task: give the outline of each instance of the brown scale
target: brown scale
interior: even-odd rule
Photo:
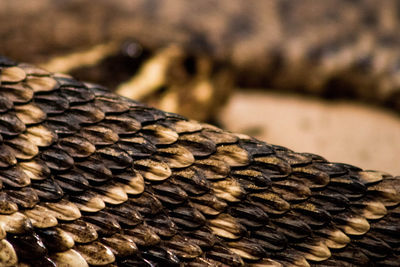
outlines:
[[[347,164],[331,163],[316,155],[305,153],[300,154],[285,148],[264,143],[245,135],[229,133],[212,126],[188,120],[178,115],[157,110],[115,95],[96,85],[79,82],[68,76],[48,73],[25,64],[18,64],[1,58],[0,119],[1,148],[0,153],[0,266],[66,266],[242,266],[291,266],[380,265],[395,266],[400,260],[399,212],[400,196],[400,179],[382,172],[366,171]]]
[[[360,0],[356,1],[336,0],[317,1],[313,0],[292,1],[284,0],[256,1],[225,0],[191,1],[172,0],[168,1],[154,0],[149,4],[146,0],[117,0],[97,3],[96,8],[89,1],[77,0],[61,4],[50,0],[38,0],[28,8],[21,8],[20,1],[4,0],[0,3],[0,37],[8,42],[0,42],[0,51],[16,58],[33,60],[49,67],[53,71],[72,73],[82,79],[105,84],[123,94],[142,101],[147,101],[174,112],[182,113],[201,120],[212,119],[218,109],[232,92],[231,87],[252,88],[269,88],[309,93],[330,97],[345,97],[385,105],[400,111],[399,88],[399,3],[395,0]],[[24,91],[26,95],[13,96],[23,99],[29,96],[31,90],[51,91],[57,84],[45,71],[25,64],[17,68],[13,66],[3,71],[5,84],[25,80],[17,90]],[[135,90],[130,90],[126,85],[131,85]],[[23,86],[29,86],[30,90],[24,90]]]

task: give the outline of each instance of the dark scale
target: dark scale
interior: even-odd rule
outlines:
[[[319,156],[307,153],[297,153],[286,148],[265,143],[244,135],[227,132],[213,126],[186,119],[176,114],[163,112],[116,95],[101,87],[76,81],[70,77],[51,74],[0,57],[0,141],[0,266],[150,266],[350,266],[397,266],[400,261],[400,178],[385,173],[363,170],[351,165],[331,163]]]

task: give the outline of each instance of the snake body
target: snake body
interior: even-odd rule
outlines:
[[[400,178],[383,172],[364,170],[352,165],[330,162],[318,155],[295,152],[287,148],[262,142],[246,135],[233,133],[172,113],[159,110],[120,96],[99,85],[80,81],[68,75],[50,72],[36,66],[0,57],[0,266],[398,266],[400,261]],[[331,96],[346,95],[371,102],[389,104],[399,110],[398,2],[393,0],[325,1],[310,0],[300,1],[218,1],[100,0],[96,2],[79,0],[58,1],[40,0],[29,2],[21,0],[2,0],[0,6],[0,52],[13,58],[37,63],[56,62],[59,56],[85,61],[83,56],[99,50],[108,55],[95,64],[70,68],[67,72],[114,86],[117,80],[133,84],[144,99],[161,105],[203,120],[211,118],[229,94],[233,82],[243,86],[265,86],[281,90],[295,90]],[[153,66],[162,66],[157,75],[151,76]],[[71,61],[62,61],[62,68],[68,66]],[[121,43],[124,53],[118,52]]]
[[[400,178],[382,172],[368,171],[346,164],[329,162],[318,155],[295,152],[283,147],[265,143],[245,135],[226,132],[216,127],[153,108],[117,95],[98,85],[78,81],[67,75],[48,72],[28,64],[21,64],[2,57],[0,61],[0,266],[310,266],[398,266],[400,242]]]
[[[191,1],[174,0],[170,1],[120,0],[113,1],[101,0],[94,5],[91,1],[79,0],[58,1],[39,0],[29,4],[22,0],[6,0],[0,2],[0,39],[8,41],[0,43],[0,52],[15,59],[31,62],[42,63],[52,58],[113,41],[121,41],[134,38],[151,51],[156,51],[172,43],[182,45],[184,53],[230,63],[235,70],[229,79],[242,87],[265,87],[281,90],[303,92],[332,97],[345,97],[388,106],[399,110],[399,40],[398,36],[399,20],[399,3],[395,0],[361,0],[357,1],[335,0],[320,1],[316,0],[292,1],[288,0],[256,1],[223,0]],[[202,102],[196,112],[190,113],[177,108],[172,110],[192,116],[219,105],[224,101],[217,101],[206,108]],[[193,107],[200,102],[182,97],[183,93],[177,92],[177,106],[193,101]],[[101,77],[108,77],[110,72],[108,68],[93,80],[97,82],[112,81]],[[212,118],[212,114],[197,118],[202,120]],[[83,71],[74,71],[74,75],[82,75]],[[230,90],[226,90],[222,95],[229,96]],[[192,88],[191,84],[185,84],[185,88]],[[215,88],[226,88],[219,85]],[[167,108],[167,104],[160,107]]]

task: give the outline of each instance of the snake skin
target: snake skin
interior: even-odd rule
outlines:
[[[332,97],[347,97],[390,106],[399,111],[400,107],[399,37],[400,5],[398,0],[359,0],[355,1],[341,0],[267,0],[210,0],[196,1],[174,0],[167,1],[157,0],[98,0],[94,6],[92,1],[80,0],[55,1],[51,0],[40,0],[28,2],[24,0],[2,0],[0,4],[0,39],[8,41],[0,43],[0,53],[16,59],[40,62],[54,56],[114,40],[134,38],[153,51],[171,43],[183,44],[187,53],[205,54],[231,63],[237,71],[230,79],[237,79],[239,86],[250,87],[261,86],[282,90],[292,90]]]
[[[400,261],[400,178],[376,171],[368,171],[346,164],[329,162],[318,155],[294,152],[284,147],[268,144],[245,135],[230,133],[210,125],[187,119],[176,114],[161,111],[117,95],[100,86],[78,81],[69,76],[51,73],[28,64],[19,64],[1,56],[0,64],[0,266],[275,266],[398,266]]]

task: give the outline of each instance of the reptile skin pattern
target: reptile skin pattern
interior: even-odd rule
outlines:
[[[310,266],[398,266],[400,262],[400,178],[381,172],[363,170],[343,163],[332,163],[317,155],[306,153],[297,153],[286,148],[265,143],[245,135],[230,133],[213,126],[186,119],[179,115],[158,110],[117,95],[100,86],[78,81],[69,76],[46,71],[28,64],[22,64],[0,57],[0,266]]]
[[[0,39],[8,41],[0,43],[0,53],[19,60],[40,63],[49,58],[115,40],[134,38],[153,52],[167,44],[176,43],[184,46],[187,53],[204,54],[232,63],[237,72],[230,78],[237,81],[241,87],[266,87],[278,90],[287,90],[334,97],[347,97],[371,103],[389,106],[400,112],[400,61],[399,48],[400,2],[396,0],[295,0],[205,0],[197,1],[175,0],[97,0],[96,5],[86,0],[67,0],[63,1],[43,0],[30,1],[20,0],[1,0],[0,5]]]

